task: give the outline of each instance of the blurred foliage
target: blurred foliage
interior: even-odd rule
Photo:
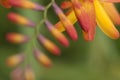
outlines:
[[[52,60],[54,64],[53,67],[48,69],[44,68],[35,61],[31,55],[32,64],[35,71],[37,80],[120,80],[120,65],[119,61],[120,55],[120,43],[119,39],[117,40],[112,40],[102,33],[99,28],[97,28],[95,40],[91,42],[87,42],[83,40],[83,37],[80,29],[78,23],[75,24],[78,33],[79,35],[79,39],[75,42],[69,39],[70,43],[70,47],[66,48],[62,47],[58,42],[54,40],[47,30],[43,24],[41,27],[41,33],[42,33],[58,44],[61,49],[62,53],[62,55],[58,57],[51,55],[49,52],[45,51],[49,56]],[[5,39],[5,37],[6,33],[13,32],[18,32],[30,35],[33,34],[32,30],[30,29],[19,25],[19,26],[14,24],[7,20],[7,13],[11,11],[14,11],[32,19],[32,20],[37,22],[43,17],[41,12],[34,11],[30,10],[16,9],[6,9],[0,6],[0,31],[0,54],[1,52],[0,61],[0,80],[10,80],[10,79],[9,75],[12,70],[12,69],[6,66],[5,61],[8,56],[21,52],[24,48],[21,48],[25,45],[16,45],[8,43]],[[54,13],[53,12],[52,7],[50,10],[49,8],[48,15],[49,19],[52,23],[56,23],[58,20]],[[33,1],[41,3],[44,5],[48,5],[46,4],[51,0],[47,0],[43,2],[42,0],[33,0]],[[61,3],[63,1],[61,0],[55,0],[59,3]],[[119,10],[120,11],[119,5],[117,3],[117,7]],[[119,25],[117,28],[120,30]],[[66,34],[65,31],[64,34]],[[32,55],[32,50],[31,53]]]

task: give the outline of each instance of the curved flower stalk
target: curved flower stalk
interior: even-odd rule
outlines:
[[[96,27],[96,25],[98,25],[104,33],[110,37],[110,38],[115,39],[119,38],[119,33],[117,29],[115,27],[113,23],[113,22],[118,25],[120,25],[119,19],[120,20],[119,14],[112,3],[106,3],[110,0],[74,0],[68,1],[65,2],[61,5],[62,9],[60,8],[55,1],[56,0],[51,0],[51,1],[47,6],[43,6],[37,3],[32,2],[28,0],[17,0],[19,1],[11,0],[0,0],[0,2],[4,7],[8,8],[12,7],[19,8],[28,9],[42,12],[44,17],[42,20],[41,19],[37,25],[36,22],[34,22],[23,16],[13,12],[9,13],[8,14],[8,19],[16,24],[24,25],[25,26],[31,29],[33,29],[33,34],[28,36],[29,35],[23,35],[19,33],[12,32],[7,34],[6,39],[10,42],[16,44],[20,44],[24,43],[23,46],[27,45],[26,48],[28,48],[24,50],[22,54],[13,56],[7,59],[7,64],[12,67],[20,65],[21,63],[25,63],[25,70],[20,69],[16,70],[21,73],[17,76],[22,76],[23,78],[23,80],[35,80],[35,78],[33,70],[28,66],[26,67],[26,65],[32,64],[30,61],[29,57],[23,57],[23,55],[26,56],[30,55],[31,52],[34,58],[41,64],[45,67],[51,67],[52,63],[52,62],[39,47],[36,43],[40,43],[39,45],[43,47],[48,51],[54,55],[59,56],[61,53],[61,51],[59,47],[51,40],[44,36],[39,30],[41,26],[41,25],[45,25],[48,30],[59,43],[65,47],[67,47],[70,45],[68,40],[64,34],[61,32],[65,30],[69,37],[74,41],[75,41],[78,39],[78,35],[76,30],[73,24],[78,21],[83,33],[85,40],[93,40],[95,35]],[[50,7],[54,10],[60,21],[55,25],[52,24],[49,20],[47,16],[47,12]],[[61,10],[63,9],[66,9],[67,7],[68,11],[66,14]],[[114,2],[118,2],[118,0],[114,0]],[[21,74],[22,73],[24,74],[24,78]],[[115,14],[115,15],[113,18],[113,14]],[[111,13],[108,12],[111,11]],[[31,51],[30,53],[29,51],[29,50]],[[112,0],[109,1],[111,2]]]
[[[30,28],[34,30],[33,35],[25,35],[18,33],[13,32],[9,33],[6,35],[6,39],[10,42],[14,44],[18,44],[29,45],[31,46],[27,46],[27,49],[21,53],[25,56],[31,55],[29,53],[29,49],[30,49],[32,45],[32,50],[33,56],[37,61],[45,67],[51,67],[52,65],[52,61],[46,56],[44,52],[40,50],[38,46],[34,40],[37,40],[35,41],[40,42],[40,45],[44,47],[47,50],[54,55],[59,56],[61,53],[61,51],[57,45],[53,42],[44,36],[39,30],[39,29],[43,23],[44,24],[53,36],[59,43],[65,47],[67,47],[69,46],[69,42],[65,35],[58,30],[47,18],[47,12],[50,7],[54,7],[53,8],[65,27],[68,34],[72,40],[77,40],[78,36],[77,37],[77,33],[73,25],[70,21],[66,16],[62,10],[57,5],[54,0],[51,1],[47,6],[43,6],[39,4],[32,2],[28,0],[17,0],[19,1],[11,0],[4,0],[6,1],[1,0],[1,3],[4,7],[9,8],[13,7],[18,8],[29,9],[43,12],[43,14],[44,18],[37,24],[31,20],[27,19],[29,18],[23,17],[23,16],[13,12],[8,13],[8,19],[16,24],[23,25],[29,28],[29,27],[33,27],[32,28]],[[13,72],[12,79],[15,80],[19,79],[20,78],[22,80],[22,79],[27,80],[35,80],[35,77],[33,71],[32,72],[31,68],[27,68],[23,71],[22,69],[18,69]],[[20,54],[21,55],[16,55],[9,57],[8,58],[6,62],[8,66],[13,67],[19,66],[23,64],[21,63],[25,63],[25,65],[27,65],[31,64],[28,58],[30,57],[24,57]],[[13,75],[17,72],[21,72],[17,75]],[[60,11],[61,15],[60,14],[56,11]]]
[[[70,7],[71,11],[70,10],[68,14],[67,12],[67,16],[68,18],[73,24],[78,20],[79,23],[81,28],[82,28],[85,39],[86,40],[93,40],[94,38],[95,32],[96,22],[97,24],[104,33],[108,36],[113,39],[115,39],[119,38],[119,33],[117,29],[115,27],[114,23],[118,25],[120,24],[120,18],[119,14],[115,8],[113,4],[115,2],[120,2],[119,0],[82,0],[84,1],[78,0],[71,0],[71,2],[72,6]],[[61,26],[61,22],[59,22],[55,25],[59,30],[64,31],[64,28],[62,24]],[[70,4],[71,3],[67,4],[70,5]],[[114,2],[112,3],[109,2]],[[71,9],[72,8],[74,9]]]

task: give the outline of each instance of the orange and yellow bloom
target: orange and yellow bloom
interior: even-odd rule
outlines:
[[[61,51],[59,47],[53,42],[44,36],[40,31],[40,27],[43,26],[44,23],[48,30],[53,36],[59,42],[64,46],[67,47],[69,46],[69,42],[67,38],[62,31],[66,31],[69,36],[72,40],[76,41],[78,38],[77,30],[75,29],[74,24],[78,21],[84,37],[84,39],[89,41],[94,39],[96,31],[96,26],[100,26],[98,27],[108,36],[113,39],[116,39],[120,37],[119,31],[116,29],[115,25],[120,25],[120,16],[118,12],[113,3],[115,3],[120,2],[120,0],[66,0],[62,0],[64,1],[61,6],[62,9],[61,9],[60,8],[55,1],[56,0],[51,0],[51,2],[46,6],[45,7],[37,3],[32,2],[28,0],[0,0],[0,4],[6,8],[9,8],[14,7],[28,9],[40,11],[43,13],[43,19],[38,22],[40,23],[37,24],[30,20],[18,14],[12,12],[8,14],[8,19],[15,23],[23,25],[32,27],[32,29],[34,29],[33,35],[29,35],[30,37],[17,33],[11,33],[7,34],[6,39],[10,42],[17,44],[22,43],[27,43],[25,47],[26,48],[24,52],[21,54],[8,57],[7,61],[7,65],[13,67],[19,65],[24,62],[28,65],[32,62],[24,60],[30,57],[26,55],[28,55],[31,53],[33,54],[35,59],[44,66],[46,67],[50,67],[52,66],[52,62],[43,52],[39,49],[40,47],[36,43],[40,42],[41,43],[40,45],[44,47],[47,50],[54,55],[58,56],[61,55]],[[13,74],[12,78],[18,80],[22,80],[22,77],[26,79],[27,80],[35,80],[35,76],[33,71],[32,71],[31,67],[27,66],[25,70],[23,71],[19,68],[13,72]],[[52,7],[59,19],[60,20],[57,24],[53,25],[49,20],[47,16],[48,9],[51,7]],[[65,12],[61,10],[63,9],[66,9],[66,14],[63,13]],[[24,72],[24,77],[20,74]],[[15,75],[17,71],[18,75]],[[27,53],[28,54],[23,54],[23,53]]]
[[[119,32],[115,27],[114,23],[118,25],[120,24],[120,18],[119,14],[116,9],[114,5],[112,5],[114,4],[109,2],[120,2],[119,0],[71,0],[71,3],[72,5],[70,9],[72,10],[68,12],[70,13],[67,13],[67,17],[72,23],[73,24],[78,20],[79,23],[81,28],[82,28],[83,34],[85,39],[88,40],[92,40],[94,39],[96,23],[97,23],[97,24],[104,33],[108,36],[113,39],[115,39],[119,38]],[[64,28],[62,24],[60,23],[63,21],[59,22],[55,25],[59,30],[64,31]]]

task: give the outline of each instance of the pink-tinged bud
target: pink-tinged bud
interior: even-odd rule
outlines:
[[[33,22],[18,14],[14,13],[13,14],[12,12],[8,14],[8,19],[17,24],[26,25],[31,27],[35,27],[36,24]]]
[[[69,1],[66,1],[62,2],[62,3],[60,7],[63,9],[67,9],[72,7],[72,3]]]
[[[23,70],[19,67],[17,68],[11,72],[11,80],[24,80],[23,77]]]
[[[50,52],[55,55],[60,55],[60,49],[56,46],[58,45],[56,45],[51,41],[46,38],[42,35],[40,34],[38,37],[38,39],[43,46]]]
[[[64,26],[64,27],[71,38],[73,40],[77,40],[78,38],[77,32],[76,31],[73,25],[70,21],[65,15],[62,10],[58,7],[56,3],[53,3],[53,7],[56,13],[60,19],[62,23]]]
[[[31,67],[29,66],[27,66],[24,72],[24,77],[25,79],[23,80],[35,80],[35,75]]]
[[[47,20],[46,19],[45,23],[48,29],[52,34],[62,45],[66,47],[69,46],[69,42],[65,36],[57,29]]]
[[[7,42],[8,41],[12,43],[17,44],[18,44],[27,42],[29,39],[29,37],[27,36],[21,35],[23,34],[15,33],[10,33],[6,35]]]
[[[37,49],[34,50],[34,55],[35,57],[38,61],[39,62],[44,66],[47,67],[51,67],[52,65],[52,63],[50,59],[43,53]]]
[[[11,6],[9,0],[0,0],[0,4],[4,7],[7,8],[11,8]]]
[[[16,0],[18,1],[14,0],[10,0],[10,4],[15,7],[23,8],[37,10],[41,10],[39,11],[44,10],[44,7],[43,6],[36,3],[31,2],[28,0]]]
[[[83,32],[89,32],[90,28],[95,28],[96,27],[96,23],[95,10],[93,2],[89,0],[87,0],[82,3],[81,4],[79,0],[72,0],[73,7],[77,18],[79,22],[80,26],[82,29],[83,30],[85,31]]]
[[[25,57],[25,55],[23,54],[19,54],[15,55],[8,57],[6,62],[8,66],[13,67],[18,65],[22,62],[24,61]]]

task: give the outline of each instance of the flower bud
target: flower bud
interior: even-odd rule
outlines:
[[[52,34],[62,45],[66,47],[69,46],[69,43],[67,39],[64,35],[63,33],[62,33],[57,29],[47,20],[46,19],[45,23],[48,29]]]
[[[27,36],[21,35],[23,34],[14,33],[10,33],[6,35],[6,39],[10,42],[15,44],[24,43],[28,41],[29,39],[29,37]]]
[[[27,67],[26,68],[24,74],[24,76],[25,80],[35,80],[35,75],[31,67],[29,66]]]
[[[64,26],[64,27],[66,30],[68,34],[72,40],[77,40],[78,38],[77,32],[76,31],[73,25],[63,12],[58,6],[56,3],[53,3],[53,6],[54,10],[60,19],[62,23]]]
[[[23,8],[37,10],[44,10],[44,7],[43,6],[36,3],[34,3],[28,0],[16,0],[18,1],[14,0],[10,0],[10,4],[15,7]]]
[[[60,55],[60,49],[56,46],[58,45],[56,45],[48,39],[44,37],[44,36],[40,34],[38,37],[39,42],[44,46],[47,50],[55,55]]]
[[[18,14],[14,13],[13,14],[12,12],[8,14],[8,19],[17,24],[26,25],[31,27],[35,27],[36,24],[33,22]]]
[[[35,57],[38,61],[39,62],[44,66],[47,67],[51,67],[52,63],[50,59],[43,53],[37,49],[34,50],[34,55]]]
[[[24,61],[25,57],[25,55],[23,54],[19,54],[15,55],[8,57],[6,62],[8,66],[13,67],[18,65],[22,62]]]
[[[23,80],[23,70],[19,67],[15,69],[11,72],[11,80]]]

